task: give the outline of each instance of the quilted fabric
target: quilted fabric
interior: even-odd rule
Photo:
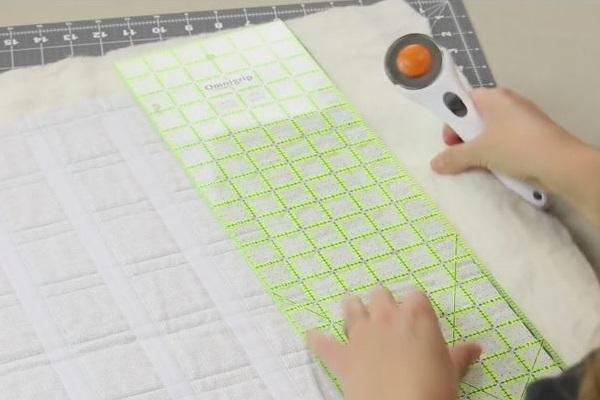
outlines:
[[[125,92],[112,68],[113,59],[148,49],[144,48],[121,51],[100,59],[74,59],[46,67],[15,71],[0,76],[2,115],[21,118],[0,124],[0,390],[0,400],[60,399],[272,399],[319,398],[335,398],[303,348],[228,241],[223,236],[140,112]],[[290,22],[290,26],[350,100],[420,183],[517,303],[567,362],[574,362],[588,351],[598,337],[600,292],[589,267],[560,223],[523,205],[487,174],[469,174],[455,178],[437,177],[430,172],[428,160],[440,148],[439,123],[424,111],[407,104],[392,88],[382,72],[381,56],[393,38],[408,31],[426,31],[426,23],[401,2],[395,0],[367,8],[336,10]],[[399,135],[395,127],[401,124],[412,134]]]

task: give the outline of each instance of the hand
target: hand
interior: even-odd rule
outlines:
[[[600,178],[600,150],[587,145],[556,124],[532,102],[507,89],[474,89],[471,94],[474,103],[483,118],[484,126],[480,136],[464,144],[455,132],[447,126],[443,129],[443,139],[450,147],[436,156],[431,163],[433,169],[440,174],[456,174],[471,168],[484,168],[509,175],[563,197],[589,219],[600,227]]]
[[[398,306],[388,289],[381,287],[371,293],[368,310],[357,296],[349,297],[344,303],[345,322],[348,344],[343,344],[321,332],[312,330],[307,333],[308,346],[315,355],[320,358],[340,382],[346,400],[397,400],[401,399],[422,400],[450,400],[456,398],[459,378],[463,376],[470,364],[480,356],[481,349],[478,345],[470,343],[457,345],[449,350],[445,343],[435,313],[425,295],[420,292],[409,293]]]

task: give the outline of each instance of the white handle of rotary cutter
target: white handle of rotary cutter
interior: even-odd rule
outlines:
[[[404,93],[410,98],[434,112],[454,130],[463,141],[470,141],[479,135],[483,128],[483,122],[476,109],[469,94],[470,85],[466,81],[462,75],[458,73],[451,57],[446,50],[442,48],[442,64],[440,74],[434,82],[425,88],[415,90],[403,89]],[[543,191],[539,190],[524,182],[502,174],[491,171],[495,176],[506,186],[534,206],[540,208],[545,208],[547,204],[547,196]],[[467,110],[467,114],[462,117],[455,115],[446,105],[443,99],[445,93],[452,93],[458,96],[463,102]]]

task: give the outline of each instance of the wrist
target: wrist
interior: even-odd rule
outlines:
[[[595,226],[600,228],[600,149],[577,141],[562,146],[556,157],[556,168],[548,182],[548,189],[563,198]]]

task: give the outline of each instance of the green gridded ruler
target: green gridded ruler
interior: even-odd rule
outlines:
[[[174,156],[245,257],[248,264],[295,330],[301,335],[309,328],[321,328],[344,340],[340,302],[348,291],[363,296],[371,287],[383,283],[397,295],[415,287],[428,292],[439,317],[448,344],[467,339],[480,342],[485,353],[461,384],[461,397],[467,399],[522,398],[527,383],[540,374],[559,372],[563,363],[483,267],[419,187],[411,179],[383,143],[366,124],[282,21],[222,34],[184,46],[119,62],[117,69]]]

